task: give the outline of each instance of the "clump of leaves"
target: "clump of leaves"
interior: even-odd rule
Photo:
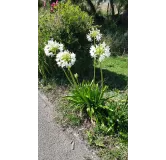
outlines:
[[[101,114],[102,110],[106,110],[108,108],[103,108],[103,104],[105,103],[106,99],[105,97],[104,99],[104,94],[106,91],[107,87],[105,85],[103,88],[99,87],[99,85],[92,82],[87,82],[83,81],[82,83],[78,84],[78,87],[73,88],[71,91],[70,95],[66,97],[73,106],[74,107],[78,109],[81,113],[85,113],[86,114],[90,117],[91,121],[101,121],[98,119],[100,119],[99,115]]]

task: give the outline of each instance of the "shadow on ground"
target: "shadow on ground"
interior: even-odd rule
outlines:
[[[121,90],[126,90],[128,85],[128,77],[124,75],[115,73],[116,72],[112,72],[105,69],[103,69],[104,84],[107,85],[110,90],[116,89]],[[56,83],[56,85],[61,86],[68,86],[69,84],[69,83],[66,78],[63,72],[62,74],[59,74],[61,75],[55,77],[48,81],[48,82],[53,84]],[[87,74],[89,74],[89,76],[84,77],[80,77],[79,80],[80,83],[82,80],[91,81],[93,78],[93,70]],[[98,68],[96,68],[96,82],[100,83],[101,81],[100,73],[100,69]]]
[[[128,77],[124,75],[115,73],[116,72],[112,72],[105,69],[101,70],[103,71],[104,83],[106,85],[112,90],[112,89],[116,89],[123,90],[127,89],[128,83]],[[101,81],[100,70],[99,68],[96,68],[96,81],[99,82]],[[90,80],[93,78],[92,77],[91,75],[91,79],[87,78]],[[92,74],[93,76],[93,73]]]

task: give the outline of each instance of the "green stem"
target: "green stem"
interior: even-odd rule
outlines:
[[[75,78],[77,83],[78,84],[79,84],[78,79],[79,78]]]
[[[68,70],[72,79],[75,86],[76,88],[77,86],[77,84],[71,71],[69,67]]]
[[[65,70],[62,68],[67,78],[71,85],[73,85],[73,84],[67,74]]]
[[[95,79],[96,69],[95,71],[96,63],[96,59],[94,57],[94,74],[93,81],[95,84]]]
[[[96,69],[95,71],[96,65],[96,59],[94,57],[94,74],[93,81],[95,84],[95,79]],[[94,39],[94,47],[95,45],[95,37]]]
[[[103,75],[101,63],[100,61],[100,67],[101,79],[101,84],[103,90]]]

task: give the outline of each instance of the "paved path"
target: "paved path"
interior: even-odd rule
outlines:
[[[46,97],[39,92],[38,97],[38,110],[39,108],[38,115],[38,156],[38,160],[98,160],[98,159],[92,152],[87,149],[86,145],[82,141],[75,137],[76,136],[71,135],[65,131],[58,125],[53,121],[52,110],[53,109],[47,100]]]

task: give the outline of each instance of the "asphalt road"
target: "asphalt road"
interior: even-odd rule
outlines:
[[[75,137],[75,136],[68,133],[61,128],[53,119],[52,113],[52,109],[53,109],[47,100],[46,97],[39,92],[38,97],[38,146],[38,160],[100,160],[92,152],[91,150],[90,152],[84,142]]]

